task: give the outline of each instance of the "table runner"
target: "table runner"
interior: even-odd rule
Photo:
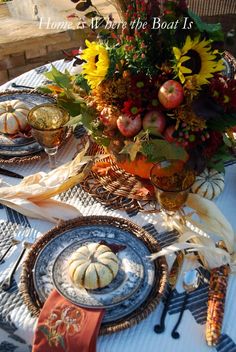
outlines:
[[[146,352],[161,351],[170,352],[174,351],[179,352],[189,351],[194,352],[216,351],[223,352],[236,352],[236,332],[235,325],[236,305],[234,297],[236,292],[236,278],[231,275],[229,284],[226,303],[225,318],[223,326],[223,333],[219,345],[215,348],[210,348],[206,345],[204,336],[206,319],[208,286],[203,281],[198,290],[191,293],[182,322],[179,329],[181,336],[180,340],[172,340],[171,331],[178,318],[178,313],[184,298],[183,288],[180,279],[174,292],[166,322],[166,330],[164,334],[158,335],[153,332],[153,327],[159,320],[163,307],[162,302],[158,307],[148,318],[132,328],[118,333],[98,338],[98,352]],[[31,345],[36,321],[24,305],[18,288],[21,266],[15,275],[14,283],[10,291],[6,292],[0,291],[0,352],[24,352],[31,351]],[[160,216],[156,214],[145,214],[135,211],[117,211],[106,208],[81,189],[79,185],[60,195],[60,199],[69,203],[78,206],[83,215],[107,215],[127,218],[143,227],[159,240],[161,246],[167,245],[176,240],[172,233],[167,233],[163,226]],[[43,221],[30,219],[10,209],[0,205],[0,251],[6,249],[16,230],[17,223],[23,227],[31,227],[36,238],[54,226],[53,224]],[[236,229],[236,219],[235,215],[236,203],[236,165],[228,163],[225,180],[226,184],[224,192],[218,199],[216,203]],[[11,88],[11,82],[36,87],[46,81],[43,73],[51,68],[49,64],[28,72],[0,87],[0,92]],[[21,245],[14,247],[0,267],[0,281],[4,278],[20,251]],[[71,160],[78,142],[75,137],[58,152],[58,158],[62,161]],[[41,170],[41,162],[29,164],[8,168],[24,175],[28,175]],[[56,61],[55,65],[58,69],[71,68],[71,64],[63,61]],[[2,177],[4,181],[14,185],[20,181],[6,177]],[[78,139],[83,132],[81,128],[74,134]]]

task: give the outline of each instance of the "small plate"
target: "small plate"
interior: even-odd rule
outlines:
[[[119,260],[119,270],[114,280],[107,286],[101,289],[91,290],[87,290],[74,285],[69,276],[69,267],[68,260],[75,251],[82,246],[92,242],[98,242],[91,238],[90,239],[73,244],[62,251],[56,259],[53,268],[52,276],[54,284],[59,293],[69,300],[78,305],[89,308],[109,308],[119,304],[128,298],[137,291],[141,284],[143,279],[144,271],[142,259],[129,245],[123,250],[117,253]],[[108,240],[107,243],[121,245],[123,244],[116,240]]]
[[[130,232],[111,225],[84,225],[82,226],[78,226],[64,232],[54,238],[43,247],[36,260],[33,272],[34,287],[38,295],[41,302],[45,302],[45,301],[50,293],[55,287],[53,280],[53,269],[56,258],[68,247],[75,246],[81,241],[84,243],[88,241],[98,242],[102,240],[112,243],[119,243],[124,245],[128,248],[132,248],[135,253],[142,259],[143,269],[143,278],[138,288],[128,297],[120,303],[106,310],[103,320],[103,323],[107,323],[116,321],[125,317],[136,310],[148,297],[153,287],[155,276],[155,264],[146,257],[150,255],[149,249],[143,242]],[[118,255],[121,256],[122,252]]]
[[[15,138],[11,138],[4,134],[0,133],[0,157],[8,159],[10,158],[30,156],[40,152],[44,149],[36,142],[34,138],[21,138],[23,137]],[[0,93],[0,103],[9,100],[19,100],[26,104],[30,109],[37,105],[48,103],[54,103],[55,99],[48,95],[45,95],[41,93],[33,91],[24,91],[9,91]]]

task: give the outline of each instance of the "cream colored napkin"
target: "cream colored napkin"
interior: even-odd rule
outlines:
[[[76,157],[73,161],[67,163],[48,173],[40,172],[26,177],[16,186],[5,187],[0,185],[0,203],[14,209],[22,214],[30,217],[49,221],[55,223],[61,220],[66,220],[74,218],[81,214],[77,208],[73,206],[52,198],[53,197],[65,191],[79,183],[86,177],[91,169],[93,162],[93,157],[85,155],[89,145],[88,142],[85,147]]]
[[[177,213],[170,218],[167,214],[164,218],[164,224],[169,227],[178,231],[180,235],[177,240],[177,242],[163,249],[159,252],[151,255],[151,259],[153,260],[163,255],[173,254],[175,252],[179,250],[187,250],[187,252],[195,252],[197,251],[205,267],[210,270],[223,265],[230,265],[232,271],[236,271],[236,238],[235,233],[231,225],[216,205],[211,201],[196,194],[191,194],[190,192],[186,204],[190,209],[190,213]],[[217,247],[217,243],[220,239],[226,245],[227,251]]]

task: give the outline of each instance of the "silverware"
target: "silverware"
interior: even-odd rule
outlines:
[[[191,269],[184,274],[183,282],[183,286],[185,290],[185,295],[183,303],[180,312],[179,317],[173,329],[171,334],[172,338],[177,339],[181,336],[177,330],[181,322],[188,299],[189,295],[189,293],[195,290],[199,287],[200,281],[200,274],[198,270],[196,269]]]
[[[22,249],[15,263],[8,273],[7,275],[1,284],[1,289],[5,291],[9,290],[10,289],[12,285],[12,281],[14,274],[16,271],[27,249],[30,248],[30,247],[34,241],[36,236],[36,233],[33,233],[34,230],[30,228],[24,230],[23,234],[25,239],[28,241],[24,240],[22,243],[23,248]]]
[[[21,241],[15,238],[11,240],[11,243],[5,251],[0,258],[0,264],[2,263],[4,259],[11,249],[12,247],[20,243]]]
[[[19,85],[15,83],[13,83],[10,85],[14,88],[24,88],[31,89],[35,89],[35,87],[23,85]]]
[[[24,227],[22,230],[22,226],[17,226],[15,230],[15,231],[13,239],[11,239],[11,243],[10,244],[3,254],[1,255],[0,260],[0,264],[1,264],[6,256],[9,252],[13,246],[17,245],[22,242],[25,238],[25,233],[26,229]]]
[[[25,177],[17,173],[11,171],[4,168],[0,168],[0,174],[2,174],[2,175],[11,177],[16,178],[22,179]]]
[[[176,257],[172,266],[171,270],[169,274],[169,288],[167,292],[167,296],[166,300],[164,304],[164,308],[161,315],[160,324],[155,325],[154,327],[154,331],[158,334],[164,332],[165,328],[165,320],[170,302],[173,294],[173,289],[175,288],[178,278],[178,276],[181,270],[184,258],[184,255],[182,251],[178,251],[180,252],[177,252]]]

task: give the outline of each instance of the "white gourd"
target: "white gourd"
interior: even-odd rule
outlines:
[[[213,169],[208,169],[206,168],[200,175],[196,176],[196,180],[191,189],[192,193],[195,193],[210,200],[214,199],[214,198],[218,197],[223,190],[224,188],[224,174],[217,171]]]
[[[119,260],[117,256],[112,252],[110,248],[104,245],[97,243],[90,243],[81,247],[76,251],[73,254],[69,261],[69,274],[72,281],[75,285],[81,286],[87,289],[95,289],[104,287],[110,284],[117,274],[119,266]]]
[[[13,100],[11,101],[5,101],[0,103],[0,133],[9,134],[14,134],[20,131],[24,131],[28,125],[27,121],[27,117],[29,110],[29,108],[22,102],[18,100]]]

